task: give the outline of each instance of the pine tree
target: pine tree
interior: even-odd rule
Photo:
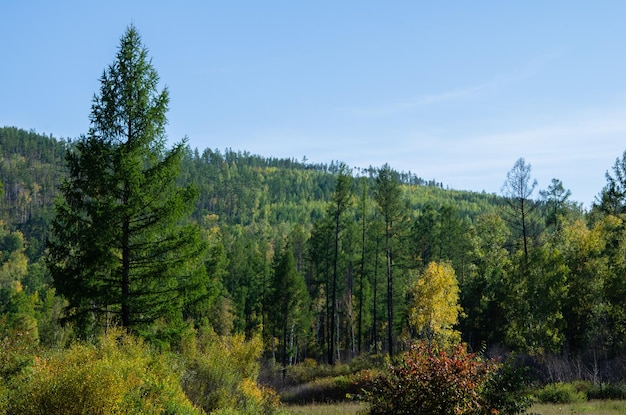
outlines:
[[[335,190],[331,201],[328,207],[328,217],[332,218],[333,226],[333,242],[334,250],[333,259],[332,284],[329,288],[331,291],[331,308],[330,329],[329,333],[330,337],[328,353],[328,364],[335,365],[335,359],[337,308],[338,273],[340,237],[343,229],[343,216],[351,204],[351,198],[350,187],[352,178],[348,172],[347,166],[342,163],[339,168]]]
[[[519,229],[523,248],[523,253],[524,267],[528,267],[529,249],[529,244],[532,240],[534,235],[533,229],[535,226],[535,221],[532,215],[537,205],[531,198],[534,190],[537,185],[537,180],[531,180],[531,165],[526,163],[524,158],[519,158],[516,162],[511,170],[507,173],[507,178],[502,188],[503,195],[506,199],[510,210],[511,223]]]
[[[49,254],[47,260],[56,290],[68,300],[67,316],[80,322],[83,330],[94,323],[115,324],[140,332],[157,319],[180,322],[184,306],[203,297],[207,284],[207,277],[202,262],[206,248],[198,228],[186,221],[192,210],[198,193],[191,187],[178,187],[177,180],[186,148],[184,140],[167,151],[165,129],[169,98],[167,89],[158,90],[159,77],[135,28],[130,26],[122,38],[115,62],[106,69],[101,78],[100,94],[93,97],[89,134],[77,141],[75,151],[68,151],[66,158],[69,176],[61,186],[48,243]]]
[[[393,242],[398,238],[399,230],[399,225],[402,219],[403,210],[402,199],[402,192],[397,175],[387,163],[383,167],[378,170],[378,174],[374,191],[374,196],[384,223],[384,241],[386,256],[387,292],[387,317],[388,321],[387,332],[388,349],[390,357],[394,355],[393,342],[394,337],[393,333],[394,319],[394,282],[393,278],[394,260],[394,249]]]

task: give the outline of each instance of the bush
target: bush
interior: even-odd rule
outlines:
[[[577,390],[576,385],[571,383],[556,383],[547,385],[542,388],[536,393],[536,397],[539,402],[544,403],[566,404],[582,402],[586,400],[587,398],[584,392]]]
[[[37,338],[36,328],[28,327],[22,327],[14,322],[10,322],[5,315],[0,318],[0,383],[7,382],[12,377],[17,375],[25,368],[32,363],[35,353]]]
[[[528,367],[525,366],[512,355],[507,358],[499,367],[497,371],[492,371],[481,394],[487,406],[496,409],[500,415],[513,415],[526,412],[524,411],[532,405],[532,395],[529,386],[530,380]]]
[[[455,415],[485,413],[492,412],[480,394],[490,375],[498,367],[494,362],[481,360],[476,356],[467,352],[465,347],[460,345],[448,352],[436,349],[422,343],[412,347],[408,352],[403,355],[399,363],[390,367],[388,371],[364,379],[366,388],[364,397],[370,404],[370,415],[393,414]]]
[[[591,400],[591,399],[600,400],[626,400],[626,384],[622,383],[610,384],[604,383],[602,384],[594,385],[590,385],[590,386],[587,392],[587,398]]]
[[[243,335],[237,335],[230,337],[224,337],[208,334],[203,336],[196,342],[188,346],[183,356],[185,371],[182,382],[185,392],[192,402],[208,413],[239,414],[271,414],[277,411],[279,400],[277,394],[272,390],[258,385],[257,380],[260,368],[258,360],[263,348],[261,339],[256,337],[246,342]]]
[[[27,415],[34,414],[130,414],[201,414],[185,396],[178,379],[163,355],[154,354],[140,341],[121,332],[117,331],[102,338],[97,345],[75,344],[68,349],[51,353],[47,356],[36,357],[30,368],[11,380],[6,399],[6,413]]]

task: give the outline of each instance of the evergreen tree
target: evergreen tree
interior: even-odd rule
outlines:
[[[402,198],[402,193],[397,175],[386,163],[378,172],[374,194],[374,196],[384,223],[384,241],[386,256],[387,296],[387,314],[388,324],[387,331],[388,351],[390,356],[393,356],[393,341],[394,337],[393,333],[394,319],[394,282],[393,278],[394,260],[394,241],[399,237],[399,227],[403,211]]]
[[[532,240],[534,235],[533,226],[536,224],[532,215],[536,207],[536,203],[531,199],[533,191],[537,185],[537,180],[531,180],[531,165],[526,163],[523,157],[516,161],[513,167],[507,174],[507,178],[502,189],[503,195],[506,199],[510,210],[510,221],[519,231],[523,249],[523,259],[525,268],[528,264],[529,254],[529,244]]]
[[[287,247],[277,255],[273,268],[272,301],[270,307],[271,323],[273,327],[275,336],[280,339],[280,353],[282,365],[286,367],[294,350],[298,335],[306,327],[308,318],[309,298],[304,278],[297,270],[292,250]]]
[[[351,204],[351,195],[350,191],[351,177],[348,173],[347,168],[343,163],[339,168],[339,173],[337,177],[337,182],[333,196],[328,208],[328,217],[332,218],[333,226],[333,255],[332,264],[333,264],[331,289],[331,308],[330,329],[329,333],[330,337],[328,355],[328,364],[335,365],[335,342],[337,315],[337,302],[338,270],[340,247],[340,237],[343,227],[343,216],[348,208]]]
[[[122,38],[115,62],[106,69],[101,78],[100,94],[93,97],[89,134],[77,141],[75,151],[68,151],[66,158],[69,176],[61,186],[48,243],[49,255],[47,259],[56,290],[68,300],[67,317],[80,321],[82,329],[89,328],[85,323],[121,324],[125,328],[141,332],[157,319],[172,322],[181,322],[184,305],[202,298],[207,284],[206,272],[202,263],[206,245],[201,239],[198,227],[184,221],[194,207],[196,192],[192,187],[179,187],[177,181],[186,147],[184,141],[167,151],[165,129],[169,98],[167,89],[158,90],[159,77],[135,28],[130,26]]]
[[[607,183],[598,196],[597,196],[592,210],[601,212],[601,214],[606,215],[610,214],[615,215],[626,213],[626,150],[622,155],[621,159],[617,158],[612,168],[613,176],[607,171],[605,175]]]
[[[568,199],[571,195],[571,191],[564,188],[563,184],[559,179],[553,178],[550,185],[546,190],[541,190],[539,193],[547,208],[546,226],[552,226],[558,230],[561,226],[561,221],[560,217],[565,215],[568,207],[571,203]]]

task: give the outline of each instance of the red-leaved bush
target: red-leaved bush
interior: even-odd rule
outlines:
[[[370,402],[370,415],[387,414],[459,415],[472,414],[494,414],[500,412],[489,406],[482,397],[481,393],[491,374],[498,369],[498,364],[490,360],[483,360],[473,354],[468,353],[464,345],[458,345],[449,351],[439,350],[424,343],[413,345],[402,357],[398,364],[390,366],[388,371],[378,374],[369,373],[365,375],[364,384],[365,399]]]

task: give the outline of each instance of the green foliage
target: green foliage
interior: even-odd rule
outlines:
[[[10,320],[6,314],[0,317],[0,388],[12,378],[17,375],[31,363],[34,357],[36,349],[36,332],[33,332],[33,327],[25,327]]]
[[[137,332],[151,331],[150,325],[158,319],[171,320],[173,329],[183,318],[181,309],[205,296],[208,282],[202,262],[206,247],[196,226],[184,222],[193,210],[196,192],[192,186],[180,187],[177,182],[185,149],[184,142],[167,151],[165,134],[166,114],[169,99],[167,90],[158,91],[159,77],[135,28],[130,26],[122,38],[115,62],[102,74],[100,94],[94,96],[90,118],[91,127],[88,135],[77,142],[75,151],[68,151],[66,158],[69,176],[61,185],[61,196],[57,199],[48,246],[49,254],[47,261],[57,292],[68,300],[68,317],[76,321],[85,335],[97,333],[98,328],[118,323]]]
[[[395,323],[394,314],[394,310],[397,304],[394,297],[396,289],[397,282],[394,282],[394,259],[397,254],[398,242],[402,229],[402,220],[406,213],[402,200],[403,193],[399,181],[397,173],[393,171],[389,165],[385,164],[378,172],[376,179],[376,185],[374,189],[374,200],[375,200],[384,225],[384,248],[386,260],[387,300],[387,346],[390,357],[394,355],[394,336],[395,332],[394,327]]]
[[[510,231],[502,217],[495,213],[488,213],[477,217],[471,235],[471,246],[469,271],[465,277],[461,279],[461,302],[464,312],[461,322],[465,338],[472,347],[477,348],[484,344],[503,344],[505,336],[504,332],[508,324],[505,311],[510,290],[508,285],[512,280],[509,275],[511,268],[511,258],[505,246],[510,235]]]
[[[246,342],[243,335],[237,335],[230,337],[216,336],[210,333],[187,345],[183,356],[185,372],[181,381],[186,394],[193,403],[208,413],[259,414],[272,414],[277,410],[279,401],[277,396],[271,389],[260,386],[257,382],[259,371],[259,365],[258,360],[262,351],[262,340],[257,336]]]
[[[567,280],[570,271],[563,255],[558,248],[548,245],[531,250],[529,265],[525,266],[523,258],[519,254],[513,276],[515,281],[509,289],[516,295],[511,295],[507,307],[507,317],[509,321],[507,328],[507,342],[518,350],[532,354],[541,355],[548,353],[558,353],[562,348],[564,341],[563,335],[565,323],[563,319],[563,304],[568,295],[568,287]]]
[[[590,384],[586,392],[588,400],[626,400],[626,383],[620,382],[622,383],[610,383]]]
[[[536,392],[536,399],[542,403],[552,403],[567,404],[585,401],[587,398],[585,393],[578,390],[575,384],[569,383],[556,383],[554,384],[548,384]]]
[[[272,324],[272,330],[279,339],[281,362],[285,367],[293,355],[293,351],[289,350],[289,345],[297,343],[298,335],[304,331],[308,323],[309,298],[304,279],[301,274],[297,271],[293,254],[289,248],[285,248],[275,259],[272,288],[271,303],[268,308]]]
[[[5,412],[12,414],[67,414],[200,414],[201,412],[192,405],[183,392],[176,374],[166,356],[153,353],[140,341],[119,331],[112,331],[109,335],[100,338],[96,345],[78,343],[65,350],[51,351],[46,355],[36,357],[29,369],[10,381]]]
[[[488,414],[491,410],[481,393],[492,372],[498,368],[493,361],[483,361],[476,356],[467,352],[464,345],[460,345],[449,351],[440,350],[421,343],[414,346],[402,356],[400,361],[381,374],[365,377],[365,398],[370,404],[370,414],[395,414],[454,415],[483,413]]]
[[[598,196],[592,209],[602,215],[617,215],[626,213],[626,151],[624,151],[621,158],[617,158],[612,168],[614,174],[611,174],[607,171],[605,175],[607,183]]]
[[[529,368],[525,366],[513,355],[512,355],[499,365],[498,370],[491,372],[489,377],[481,394],[488,407],[497,409],[499,414],[506,415],[513,415],[524,413],[532,405],[533,401],[532,392],[530,388],[530,383]]]

